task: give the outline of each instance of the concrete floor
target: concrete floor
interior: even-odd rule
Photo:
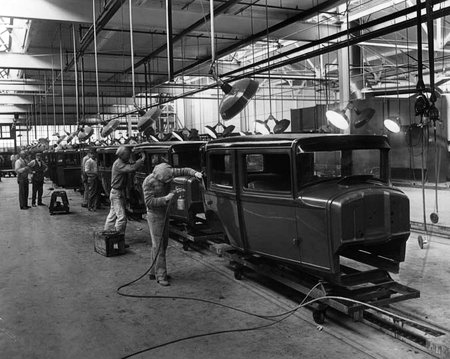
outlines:
[[[193,301],[165,299],[134,299],[122,297],[116,294],[117,287],[139,276],[149,264],[149,248],[145,243],[148,232],[145,221],[128,223],[127,237],[131,242],[131,248],[125,256],[106,258],[93,251],[92,231],[102,227],[107,211],[90,212],[80,207],[80,194],[68,190],[72,214],[50,216],[47,207],[38,207],[25,211],[19,210],[16,179],[4,178],[0,185],[0,300],[0,358],[119,358],[150,346],[186,336],[213,331],[264,325],[267,321],[216,306]],[[178,343],[136,356],[136,358],[407,358],[428,358],[428,355],[359,323],[347,324],[328,322],[320,329],[312,322],[310,310],[302,309],[294,316],[272,327],[260,330],[211,336]],[[258,289],[246,280],[238,281],[232,279],[232,274],[215,268],[225,268],[226,259],[182,251],[179,244],[171,242],[168,252],[169,270],[173,278],[171,287],[163,288],[145,278],[125,291],[136,294],[190,296],[211,300],[254,312],[269,314],[282,312],[287,308],[286,303],[268,290]],[[449,244],[444,239],[435,240],[427,250],[419,250],[414,238],[408,245],[408,257],[399,276],[399,281],[422,290],[422,298],[400,305],[401,309],[409,310],[419,317],[429,317],[448,329],[450,314],[448,295],[450,288],[448,257]],[[51,192],[45,184],[44,195],[49,196]]]

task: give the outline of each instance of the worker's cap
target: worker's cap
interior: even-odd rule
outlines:
[[[121,146],[117,149],[116,154],[116,155],[120,157],[125,154],[128,153],[130,153],[130,149],[124,146]]]
[[[153,170],[153,174],[155,178],[164,183],[167,183],[172,181],[173,177],[173,170],[171,166],[167,163],[161,163],[157,165],[156,165]]]

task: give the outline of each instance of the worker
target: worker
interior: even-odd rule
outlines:
[[[116,231],[125,234],[127,222],[125,207],[125,198],[126,182],[128,174],[134,172],[144,163],[145,157],[145,153],[142,153],[142,157],[133,164],[130,163],[131,153],[130,148],[121,145],[116,152],[117,158],[112,167],[110,198],[110,211],[106,219],[104,227],[104,231]],[[126,248],[130,246],[125,243]]]
[[[29,164],[32,174],[32,206],[36,208],[36,194],[37,196],[37,205],[44,206],[42,199],[44,179],[44,173],[47,171],[48,167],[42,159],[42,153],[36,153],[35,158]]]
[[[168,244],[168,225],[169,219],[168,210],[171,201],[175,195],[174,191],[170,192],[170,183],[174,177],[183,176],[194,176],[198,179],[202,179],[202,174],[190,168],[172,168],[168,163],[160,163],[154,167],[153,172],[144,179],[143,186],[143,190],[145,202],[147,210],[147,220],[149,227],[152,244],[152,250],[151,259],[154,264],[149,274],[150,279],[156,279],[159,284],[163,286],[170,285],[167,274],[166,261],[166,251]]]
[[[85,161],[84,172],[87,179],[88,199],[87,207],[89,211],[93,211],[95,212],[98,206],[98,169],[97,162],[95,156],[95,152],[92,148],[88,153],[89,158]]]
[[[83,198],[81,206],[83,207],[87,207],[88,205],[88,200],[89,194],[87,177],[85,173],[85,167],[86,161],[90,158],[89,153],[89,152],[82,158],[81,167],[81,178],[84,190],[83,194]]]
[[[25,210],[31,208],[28,204],[29,187],[29,183],[28,176],[30,169],[26,160],[26,154],[24,151],[20,151],[18,155],[18,159],[15,161],[14,168],[17,175],[17,180],[19,187],[19,201],[20,209]]]

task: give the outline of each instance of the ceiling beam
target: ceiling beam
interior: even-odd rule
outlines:
[[[60,65],[59,55],[53,54],[26,54],[12,53],[0,52],[0,67],[4,69],[22,69],[45,70],[58,70]]]
[[[0,13],[0,17],[9,17],[35,20],[34,19],[54,21],[80,23],[92,23],[92,16],[91,9],[83,4],[80,4],[80,0],[66,0],[62,1],[58,0],[1,0]]]
[[[1,91],[10,92],[24,92],[39,93],[44,91],[44,87],[42,87],[38,85],[26,84],[27,83],[22,84],[18,83],[6,83],[0,82],[0,89]]]

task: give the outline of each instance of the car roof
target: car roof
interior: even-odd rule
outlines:
[[[321,151],[341,149],[358,149],[381,148],[387,149],[390,148],[387,137],[379,135],[358,135],[336,134],[306,133],[285,133],[281,134],[259,135],[242,136],[238,136],[223,138],[211,141],[206,146],[206,150],[224,148],[250,148],[260,147],[268,148],[291,147],[298,145],[301,151],[307,152],[314,151]]]
[[[194,149],[195,150],[199,148],[207,142],[201,141],[166,141],[164,142],[147,142],[139,144],[133,149],[133,152],[139,152],[147,149],[156,150],[165,150],[169,151],[170,150],[175,152],[183,150],[190,150]]]

